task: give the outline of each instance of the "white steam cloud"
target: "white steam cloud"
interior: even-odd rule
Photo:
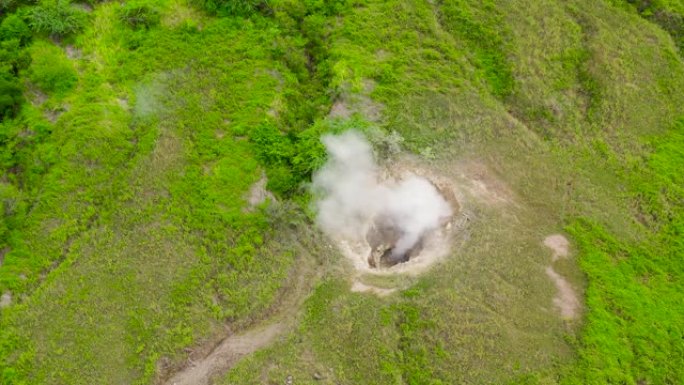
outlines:
[[[417,245],[425,235],[439,227],[452,213],[451,208],[432,183],[422,177],[414,176],[398,181],[391,180],[381,181],[378,168],[375,162],[371,146],[362,135],[354,131],[348,131],[339,135],[327,135],[321,138],[329,157],[327,163],[313,177],[314,189],[321,195],[317,202],[318,224],[331,237],[348,239],[354,241],[364,241],[370,226],[382,222],[383,226],[390,226],[397,234],[395,243],[392,248],[392,257],[401,257]]]

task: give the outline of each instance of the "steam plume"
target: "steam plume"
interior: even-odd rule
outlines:
[[[339,135],[326,135],[321,138],[327,150],[329,158],[327,162],[313,178],[314,189],[321,194],[317,203],[318,225],[330,236],[336,238],[342,237],[354,241],[363,241],[370,226],[382,225],[391,228],[392,233],[397,233],[391,249],[392,258],[400,258],[418,244],[427,233],[439,227],[442,222],[452,214],[450,206],[429,181],[416,175],[400,181],[381,181],[371,147],[362,135],[354,131],[348,131]]]

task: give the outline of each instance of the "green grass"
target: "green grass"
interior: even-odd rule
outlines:
[[[11,291],[16,299],[29,294],[25,304],[3,312],[3,381],[38,383],[146,383],[160,371],[157,362],[163,356],[177,358],[181,349],[201,339],[212,338],[223,322],[247,322],[271,303],[294,257],[285,245],[273,244],[264,213],[244,214],[248,189],[261,175],[249,141],[235,139],[241,129],[264,121],[271,103],[279,96],[273,71],[287,71],[270,58],[268,43],[278,31],[254,27],[250,22],[219,21],[205,26],[202,32],[183,29],[149,31],[135,51],[124,48],[131,36],[116,26],[117,18],[111,18],[118,4],[101,6],[94,16],[94,26],[77,40],[77,46],[96,60],[78,62],[79,87],[63,99],[70,107],[57,121],[48,139],[40,145],[53,154],[52,161],[36,179],[26,201],[36,202],[10,236],[10,248],[2,268],[2,287]],[[210,48],[215,55],[209,58],[201,53]],[[232,36],[233,46],[221,44]],[[116,67],[99,59],[117,61]],[[31,160],[39,160],[40,151]]]
[[[1,121],[3,221],[0,226],[0,294],[11,291],[14,305],[0,310],[0,384],[152,383],[184,363],[187,348],[210,345],[222,336],[225,324],[238,331],[278,311],[281,295],[292,295],[294,265],[307,252],[314,253],[321,273],[301,308],[286,310],[297,321],[281,340],[245,359],[219,381],[228,384],[282,383],[291,374],[296,383],[391,384],[509,383],[514,384],[676,384],[684,378],[681,298],[684,162],[684,67],[677,30],[661,24],[664,16],[683,14],[679,2],[655,2],[643,9],[619,2],[362,0],[330,2],[276,0],[249,15],[214,17],[182,1],[148,0],[126,8],[117,3],[96,3],[81,31],[60,41],[37,36],[27,49],[34,61],[20,74],[28,99],[15,119]],[[325,159],[319,135],[357,127],[373,136],[380,155],[388,140],[399,141],[435,171],[465,186],[473,175],[500,187],[509,203],[496,206],[467,196],[463,203],[472,218],[466,234],[450,257],[425,275],[384,280],[403,289],[386,297],[350,292],[346,262],[305,227],[312,225],[306,181]],[[555,265],[585,299],[582,321],[562,321],[553,306],[554,285],[544,273],[551,253],[540,244],[546,235],[565,231],[572,243],[573,258]],[[248,190],[264,174],[279,203],[246,211]],[[327,116],[334,102],[346,104],[350,118]],[[137,6],[152,16],[138,23]]]
[[[546,2],[538,4],[497,2],[495,11],[475,18],[484,32],[463,22],[462,17],[476,12],[452,2],[436,3],[371,1],[344,16],[345,22],[331,36],[331,59],[339,74],[333,82],[348,90],[370,78],[377,84],[371,96],[385,106],[382,126],[404,135],[406,147],[420,153],[432,150],[435,168],[450,176],[460,159],[484,162],[509,184],[524,207],[499,211],[479,207],[469,242],[441,267],[420,280],[419,296],[401,295],[378,301],[363,297],[368,305],[358,305],[360,294],[348,294],[343,287],[314,293],[301,325],[290,339],[245,361],[226,377],[225,384],[279,382],[289,374],[301,383],[316,383],[314,373],[325,383],[677,383],[681,376],[677,365],[683,361],[677,343],[681,332],[675,275],[657,272],[659,284],[645,289],[636,266],[648,264],[657,270],[679,268],[676,227],[668,227],[667,236],[650,236],[650,232],[681,209],[680,183],[671,171],[681,168],[676,142],[681,126],[673,124],[681,114],[682,65],[667,35],[628,13],[604,4]],[[540,272],[548,256],[534,245],[563,226],[574,237],[582,273],[567,265],[559,266],[581,288],[587,278],[587,322],[579,328],[556,322],[537,305],[547,303],[552,289]],[[477,59],[485,49],[497,52],[489,73],[511,73],[514,83],[502,94]],[[645,223],[638,207],[645,199],[664,209]],[[619,244],[626,265],[613,268],[604,258]],[[595,251],[593,239],[608,235],[607,250]],[[450,27],[446,13],[458,11],[459,25]],[[478,34],[490,34],[478,49]],[[309,314],[316,308],[317,319],[311,322]],[[372,338],[364,328],[376,328]]]
[[[680,363],[684,358],[684,351],[680,343],[682,336],[682,315],[677,309],[683,295],[676,285],[683,272],[678,256],[683,255],[681,232],[684,224],[681,209],[684,192],[680,173],[676,171],[684,165],[683,120],[675,123],[668,134],[654,140],[652,152],[644,163],[630,165],[625,173],[632,187],[630,194],[638,205],[639,216],[650,231],[643,241],[636,243],[622,243],[606,232],[601,225],[581,220],[570,225],[568,230],[577,241],[583,257],[581,264],[589,279],[587,302],[592,310],[588,315],[586,331],[581,342],[578,369],[569,376],[568,383],[676,383],[684,377]]]

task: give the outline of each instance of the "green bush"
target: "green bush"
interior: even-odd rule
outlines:
[[[33,60],[29,69],[29,78],[33,83],[46,92],[62,94],[70,90],[76,85],[78,78],[72,64],[59,47],[46,42],[36,42],[31,48],[31,52]]]
[[[4,245],[7,240],[6,238],[12,223],[12,217],[19,215],[25,208],[21,198],[21,193],[16,187],[10,184],[0,182],[0,246]]]
[[[78,32],[83,29],[88,15],[82,10],[71,6],[69,2],[64,0],[58,0],[57,2],[49,3],[34,7],[31,11],[29,23],[31,28],[36,32],[41,33],[45,33],[52,36],[64,36]]]
[[[14,116],[18,111],[19,106],[23,100],[22,89],[16,78],[5,76],[0,76],[0,121],[5,118]]]
[[[160,15],[158,10],[146,4],[139,4],[134,3],[130,4],[127,4],[119,10],[119,20],[134,29],[148,29],[159,24],[160,20]]]
[[[21,48],[19,40],[15,39],[0,42],[0,70],[5,74],[10,74],[13,76],[17,76],[20,70],[22,70],[28,67],[31,61],[30,55],[25,50]]]
[[[0,25],[0,40],[6,41],[7,40],[18,40],[22,46],[29,42],[31,36],[31,32],[27,24],[22,19],[22,18],[15,14],[11,14],[4,19]]]
[[[12,9],[15,8],[15,7],[17,3],[15,0],[0,0],[0,11],[2,11],[4,12]]]
[[[256,13],[270,13],[271,9],[269,0],[196,0],[199,6],[201,7],[211,14],[217,14],[223,16],[249,16]]]
[[[12,117],[18,112],[20,104],[23,101],[21,84],[17,77],[18,77],[20,70],[27,68],[30,62],[30,56],[23,47],[31,40],[31,31],[23,20],[17,14],[10,14],[4,18],[0,24],[0,122],[8,117]],[[0,6],[5,7],[1,3]]]

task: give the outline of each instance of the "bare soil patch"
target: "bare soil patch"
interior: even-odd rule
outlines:
[[[399,274],[416,275],[423,273],[451,253],[454,237],[465,229],[469,222],[468,208],[463,206],[467,200],[468,190],[466,186],[450,176],[444,175],[426,165],[419,159],[409,156],[404,156],[394,162],[385,166],[380,175],[380,179],[387,179],[400,180],[414,176],[425,178],[436,187],[438,191],[449,204],[452,210],[452,216],[443,222],[441,226],[425,236],[420,243],[420,247],[414,250],[407,260],[390,266],[374,267],[369,264],[369,258],[374,250],[368,239],[360,240],[351,240],[340,237],[332,239],[333,243],[352,264],[357,274],[353,281],[352,290],[359,292],[367,292],[382,295],[388,294],[397,288],[380,288],[360,282],[357,277],[364,274],[387,276]]]
[[[550,248],[553,252],[552,260],[555,261],[561,258],[567,258],[569,254],[569,243],[567,239],[563,235],[559,234],[553,234],[546,237],[543,243],[546,247]]]
[[[33,106],[40,106],[48,100],[48,96],[36,86],[31,83],[27,83],[25,94],[26,97]]]
[[[10,306],[12,302],[12,296],[10,292],[9,291],[4,293],[0,297],[0,309],[3,308]]]
[[[285,323],[274,323],[263,328],[250,330],[242,334],[230,336],[223,340],[217,348],[212,351],[210,355],[203,359],[193,363],[185,370],[178,373],[165,383],[168,385],[203,385],[210,384],[213,376],[226,371],[230,368],[241,358],[246,355],[250,354],[272,342],[273,339],[285,330]]]
[[[353,281],[351,288],[351,292],[370,293],[375,294],[379,296],[385,296],[393,293],[398,289],[394,288],[384,288],[371,285],[361,282],[358,278]]]
[[[268,181],[266,175],[262,173],[262,177],[255,183],[251,187],[247,198],[248,204],[247,210],[250,211],[267,200],[276,200],[272,193],[267,190],[266,187]]]
[[[563,277],[559,274],[550,266],[545,269],[547,276],[555,283],[557,290],[557,295],[554,297],[553,302],[560,312],[562,318],[567,319],[574,319],[578,317],[580,308],[580,302],[571,284]]]
[[[68,58],[73,60],[81,58],[82,54],[82,51],[72,45],[66,45],[64,49],[65,49],[65,53]]]
[[[562,276],[554,270],[552,266],[548,266],[545,271],[547,275],[554,283],[557,289],[557,293],[553,300],[554,304],[559,311],[562,318],[567,319],[574,319],[578,317],[580,312],[581,304],[575,290],[569,282]],[[569,242],[562,234],[553,234],[546,237],[542,244],[552,250],[552,262],[555,262],[562,258],[567,258],[569,255]]]

